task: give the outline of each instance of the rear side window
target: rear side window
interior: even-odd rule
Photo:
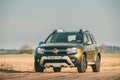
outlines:
[[[97,44],[96,43],[96,42],[94,37],[91,33],[91,39],[92,37],[93,43]]]
[[[90,33],[87,33],[88,41],[92,43],[93,43],[93,42],[89,34]]]
[[[87,34],[84,34],[84,42],[85,44],[88,40],[88,38]]]

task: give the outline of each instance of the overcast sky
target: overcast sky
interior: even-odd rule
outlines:
[[[101,45],[101,44],[116,45],[120,46],[120,0],[0,0],[0,48],[18,48],[18,49],[24,44],[28,44],[33,48],[37,47],[39,41],[44,41],[49,34],[55,29],[60,28],[60,29],[64,29],[67,31],[79,31],[80,28],[88,29],[91,33],[93,33],[95,37],[98,44]]]

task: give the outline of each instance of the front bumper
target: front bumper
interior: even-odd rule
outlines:
[[[61,58],[57,59],[52,59],[52,61],[49,57],[43,56],[40,61],[41,62],[39,63],[45,67],[74,67],[75,66],[68,56],[62,56],[64,57],[60,56],[59,57]],[[48,61],[48,63],[44,63],[44,61]],[[55,62],[53,61],[59,61],[57,62],[53,63]],[[60,61],[64,60],[63,61],[63,62]],[[64,62],[65,60],[66,62],[67,63]],[[60,62],[60,63],[59,64],[59,62]],[[43,65],[43,64],[44,64],[45,65]]]
[[[48,53],[50,54],[41,54],[43,55],[36,53],[35,58],[35,60],[43,67],[75,67],[79,64],[81,59],[82,51],[81,49],[77,49],[77,53],[71,54],[65,54],[61,53],[57,54],[50,53],[52,54]],[[52,57],[54,58],[51,58]]]
[[[36,59],[37,61],[41,66],[46,68],[47,66],[47,68],[52,67],[75,67],[79,62],[80,61],[76,58],[72,56],[71,57],[69,56],[41,56],[41,58],[37,58],[37,60],[35,57],[35,61]],[[50,58],[52,57],[58,57],[56,58]]]

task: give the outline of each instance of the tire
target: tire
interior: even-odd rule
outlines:
[[[87,66],[87,62],[85,56],[86,55],[82,55],[80,63],[77,65],[77,71],[80,73],[82,73],[86,71]]]
[[[98,55],[96,61],[94,65],[91,65],[93,72],[99,72],[100,70],[100,57]]]
[[[35,72],[43,72],[44,70],[44,68],[40,66],[39,62],[36,61],[38,60],[35,60],[34,65]]]
[[[61,67],[53,67],[54,72],[60,72],[61,71]]]

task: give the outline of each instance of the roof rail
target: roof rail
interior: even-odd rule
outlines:
[[[80,28],[79,33],[82,33],[84,31],[81,29]]]
[[[52,32],[54,33],[58,33],[65,32],[63,29],[56,29]]]
[[[81,29],[80,28],[79,33],[85,32],[89,32],[89,31],[85,29]]]

